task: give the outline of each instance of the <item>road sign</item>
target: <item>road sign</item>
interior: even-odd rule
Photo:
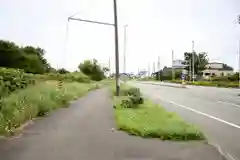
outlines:
[[[187,70],[183,69],[185,70],[182,70],[182,74],[186,75],[187,74]]]
[[[185,75],[183,73],[181,76],[182,81],[183,80],[185,79]]]

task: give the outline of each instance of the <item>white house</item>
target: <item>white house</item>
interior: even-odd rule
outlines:
[[[206,68],[203,72],[203,78],[206,79],[210,79],[210,77],[215,76],[229,76],[234,74],[233,69],[227,65],[223,64],[225,63],[211,62],[213,63],[210,63],[206,65]]]

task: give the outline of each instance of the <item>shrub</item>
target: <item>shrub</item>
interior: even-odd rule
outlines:
[[[181,84],[182,82],[182,80],[178,79],[174,79],[176,80],[171,80],[168,82],[175,83]]]
[[[12,92],[16,90],[25,88],[29,85],[31,84],[35,84],[35,80],[33,77],[29,76],[23,72],[24,71],[18,69],[14,69],[0,68],[0,97],[7,95]]]
[[[130,100],[132,101],[133,105],[137,105],[136,106],[140,104],[144,104],[143,103],[144,100],[142,99],[144,98],[139,95],[136,96],[130,96]]]
[[[115,98],[115,103],[114,108],[120,107],[123,108],[136,108],[140,105],[138,104],[142,104],[144,100],[142,96],[141,95],[140,90],[139,88],[131,87],[125,84],[122,84],[120,88],[120,97]],[[115,91],[112,87],[112,92],[116,93],[115,92]]]
[[[227,76],[219,76],[211,78],[211,81],[221,81],[219,82],[224,81],[230,81],[229,77]]]
[[[144,101],[142,97],[140,96],[125,96],[125,97],[121,99],[120,103],[120,107],[123,108],[138,108],[139,104],[143,104]]]
[[[127,96],[126,98],[121,100],[121,102],[120,106],[123,108],[135,108],[134,104],[133,103],[129,97]]]
[[[233,82],[227,81],[229,82],[223,81],[196,81],[194,82],[187,82],[187,84],[199,85],[204,86],[208,86],[223,87],[228,87],[235,88],[239,86],[238,82]]]
[[[56,80],[61,81],[59,80],[70,82],[90,82],[90,78],[82,73],[81,72],[78,72],[74,73],[69,73],[65,74],[55,73],[51,73],[40,75],[36,75],[26,74],[29,76],[35,77],[35,79],[42,80]]]
[[[140,96],[140,89],[138,88],[133,87],[131,88],[127,90],[126,89],[127,95],[132,96]]]

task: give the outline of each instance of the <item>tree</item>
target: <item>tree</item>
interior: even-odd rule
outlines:
[[[51,70],[51,67],[47,61],[44,57],[45,52],[42,48],[30,46],[22,47],[17,46],[15,43],[7,41],[1,40],[0,41],[0,58],[1,56],[0,62],[0,66],[4,67],[13,68],[17,68],[22,69],[26,72],[33,73],[43,73],[47,72]]]
[[[233,68],[232,67],[227,65],[228,64],[223,64],[223,68],[224,70],[228,70],[233,71]]]
[[[194,52],[195,53],[188,53],[190,52],[185,52],[184,55],[184,60],[185,60],[184,64],[186,65],[185,69],[188,71],[189,71],[189,67],[190,65],[192,71],[192,59],[193,54],[194,54],[194,74],[197,75],[201,75],[202,71],[206,69],[206,65],[208,64],[208,60],[207,53],[205,52],[198,53],[198,54]],[[191,64],[190,62],[191,60]]]
[[[81,71],[92,79],[92,80],[99,81],[105,78],[104,72],[104,68],[103,70],[102,68],[98,63],[96,59],[92,59],[94,60],[85,60],[82,64],[81,62],[78,68],[81,70],[79,71]]]
[[[63,68],[59,69],[56,71],[61,74],[65,74],[70,73],[70,72]]]
[[[102,69],[104,73],[109,72],[111,70],[109,68],[105,67],[102,68]]]

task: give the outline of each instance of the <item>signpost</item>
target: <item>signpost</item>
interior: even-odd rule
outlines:
[[[184,84],[185,86],[185,80],[187,73],[187,71],[183,69],[182,72],[181,77],[183,86]]]

